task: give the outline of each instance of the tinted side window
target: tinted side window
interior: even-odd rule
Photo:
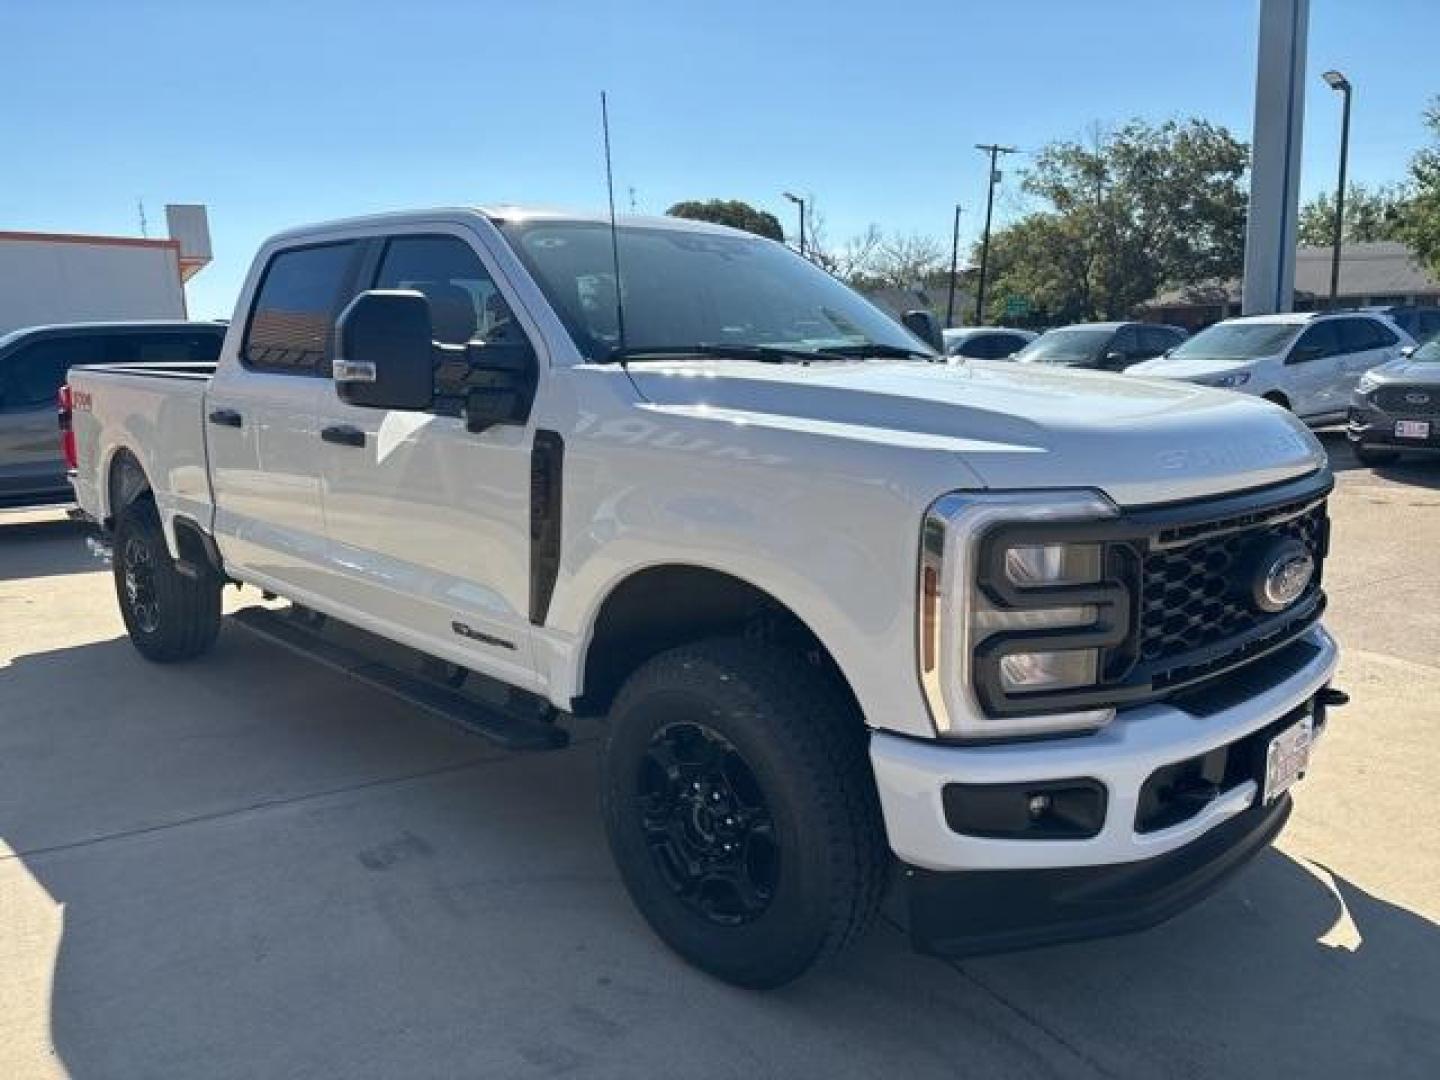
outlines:
[[[277,252],[267,267],[250,315],[241,357],[246,366],[256,370],[292,374],[323,374],[323,363],[329,354],[334,320],[341,302],[356,244],[346,242]]]
[[[1341,320],[1328,320],[1308,327],[1297,341],[1289,356],[1289,362],[1297,362],[1302,359],[1301,355],[1304,350],[1313,348],[1318,350],[1317,354],[1307,359],[1316,359],[1334,355],[1340,351],[1341,346],[1337,323]]]
[[[1141,351],[1139,336],[1135,327],[1127,326],[1118,330],[1106,349],[1106,353],[1113,352],[1119,352],[1126,356],[1133,356]]]
[[[72,365],[103,362],[103,338],[97,335],[81,335],[73,337],[43,339],[22,347],[0,362],[0,411],[15,411],[54,406],[66,373]]]
[[[1153,357],[1158,356],[1179,344],[1183,339],[1182,335],[1169,328],[1155,326],[1141,328],[1141,334],[1143,347],[1148,356]]]
[[[1440,332],[1440,312],[1423,312],[1419,318],[1418,335],[1412,333],[1418,342],[1423,342],[1430,337]]]
[[[1358,352],[1388,346],[1398,340],[1392,332],[1374,320],[1361,318],[1340,319],[1340,338],[1342,351],[1346,353]]]
[[[993,358],[996,354],[994,344],[995,336],[982,334],[969,337],[962,342],[956,353],[958,355],[969,358]]]
[[[387,244],[374,287],[384,289],[414,289],[424,294],[429,302],[434,340],[449,344],[463,344],[472,340],[518,340],[522,334],[509,308],[473,249],[465,242],[452,236],[420,236],[395,238]]]
[[[1377,321],[1369,321],[1375,340],[1373,347],[1387,347],[1397,344],[1400,339],[1389,327]]]
[[[224,334],[208,332],[168,331],[160,332],[115,334],[109,337],[106,350],[107,358],[112,362],[130,363],[163,362],[216,362]]]
[[[998,336],[1000,344],[994,354],[998,359],[1009,356],[1023,348],[1028,343],[1026,338],[1017,335],[1007,334]]]

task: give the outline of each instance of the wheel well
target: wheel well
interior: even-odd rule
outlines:
[[[152,488],[140,463],[130,451],[122,448],[116,452],[111,461],[107,482],[107,506],[109,513],[105,524],[112,528],[121,511],[137,499],[150,493]]]
[[[1290,402],[1287,396],[1281,392],[1277,391],[1271,391],[1263,395],[1264,399],[1287,409],[1291,408]]]
[[[728,635],[741,636],[799,654],[834,678],[854,705],[855,697],[833,657],[802,619],[765,591],[723,572],[697,567],[678,565],[648,568],[627,578],[606,597],[599,614],[585,660],[583,691],[572,707],[580,716],[605,713],[622,683],[636,668],[660,652],[708,637]]]

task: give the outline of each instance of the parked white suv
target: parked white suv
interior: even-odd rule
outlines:
[[[1161,357],[1129,367],[1125,374],[1174,379],[1256,395],[1290,409],[1308,423],[1318,425],[1342,421],[1361,375],[1373,367],[1398,359],[1412,339],[1382,315],[1357,312],[1338,313],[1286,313],[1230,319],[1201,331]]]

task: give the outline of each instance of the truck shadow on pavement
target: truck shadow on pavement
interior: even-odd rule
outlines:
[[[37,519],[29,516],[17,520],[0,513],[0,582],[90,572],[105,569],[104,565],[89,553],[84,540],[87,527],[61,517]]]
[[[630,907],[609,861],[596,809],[594,727],[563,753],[510,756],[228,628],[211,658],[170,669],[145,665],[122,638],[15,658],[0,670],[0,993],[0,1074],[27,1076],[58,1065],[75,1077],[318,1076],[1009,1076],[1440,1075],[1440,926],[1327,872],[1271,850],[1200,907],[1140,935],[952,964],[913,955],[893,923],[884,922],[858,950],[800,983],[768,995],[737,991],[687,968],[660,945]]]

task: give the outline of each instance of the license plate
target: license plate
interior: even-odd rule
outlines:
[[[1398,438],[1406,438],[1429,439],[1431,431],[1431,421],[1399,420],[1395,422],[1394,435]]]
[[[1268,803],[1282,795],[1304,775],[1309,763],[1313,732],[1313,718],[1307,717],[1272,738],[1267,750],[1262,801]]]

